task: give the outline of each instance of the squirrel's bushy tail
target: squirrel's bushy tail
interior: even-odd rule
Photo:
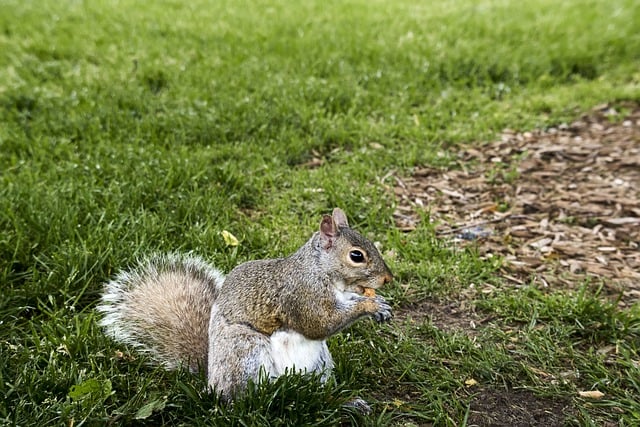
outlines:
[[[171,254],[152,257],[142,262],[132,270],[120,272],[114,279],[105,285],[100,305],[96,309],[104,315],[99,324],[104,327],[106,334],[119,342],[132,346],[138,350],[148,354],[156,361],[170,370],[181,365],[187,366],[193,371],[207,368],[208,330],[211,308],[216,297],[217,291],[224,281],[223,274],[197,256]]]

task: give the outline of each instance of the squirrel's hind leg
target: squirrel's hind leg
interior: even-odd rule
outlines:
[[[212,306],[209,333],[208,371],[208,386],[228,401],[233,399],[235,395],[244,391],[249,381],[259,382],[262,369],[267,376],[272,376],[274,370],[269,337],[255,330],[248,325],[228,323],[220,314],[216,304]]]

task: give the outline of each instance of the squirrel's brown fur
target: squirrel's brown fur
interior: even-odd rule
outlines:
[[[364,289],[380,287],[392,279],[392,274],[373,244],[349,226],[344,212],[336,208],[331,216],[324,215],[318,231],[298,250],[286,258],[252,261],[237,266],[226,277],[199,258],[191,255],[171,255],[152,258],[131,271],[121,273],[106,285],[99,310],[104,314],[101,324],[112,338],[151,355],[153,359],[169,368],[185,364],[192,370],[206,368],[210,386],[229,399],[242,390],[250,379],[257,380],[262,369],[273,378],[291,369],[302,371],[318,371],[328,375],[334,365],[324,340],[362,317],[370,316],[381,322],[391,318],[390,307],[381,296],[363,296]]]

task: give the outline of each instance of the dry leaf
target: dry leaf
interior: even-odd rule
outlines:
[[[533,367],[529,367],[530,370],[536,374],[543,377],[549,377],[552,375],[548,373],[539,369]]]
[[[239,245],[239,241],[238,240],[233,234],[226,230],[222,230],[221,234],[226,245],[231,247],[235,247]]]
[[[604,397],[604,393],[601,392],[597,390],[593,390],[589,391],[579,391],[579,396],[585,398],[594,399],[598,400]]]
[[[470,379],[468,379],[464,382],[467,387],[471,387],[477,385],[478,383],[479,382],[472,378]]]
[[[624,217],[620,218],[610,218],[605,220],[606,223],[613,225],[617,225],[636,224],[640,224],[640,218],[636,217]]]

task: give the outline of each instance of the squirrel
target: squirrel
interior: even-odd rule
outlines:
[[[153,361],[169,369],[186,366],[193,372],[205,369],[209,388],[219,394],[224,401],[231,401],[244,390],[250,380],[257,382],[263,370],[271,379],[289,372],[318,372],[324,382],[330,376],[334,364],[325,340],[362,317],[371,317],[380,322],[388,321],[392,316],[391,308],[382,296],[375,295],[375,290],[392,280],[392,274],[375,245],[350,227],[344,212],[336,207],[331,216],[323,215],[319,228],[305,244],[288,257],[250,261],[236,266],[226,277],[198,256],[174,254],[151,257],[129,271],[122,271],[106,284],[97,310],[102,314],[100,324],[111,338],[149,355]],[[369,408],[361,399],[353,405],[368,413]]]

